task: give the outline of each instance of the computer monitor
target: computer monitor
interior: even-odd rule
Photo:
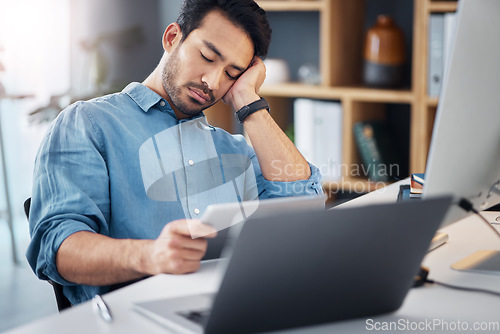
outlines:
[[[500,22],[499,18],[500,8],[500,0],[459,0],[458,4],[456,30],[448,64],[446,68],[436,116],[426,170],[423,198],[450,193],[457,199],[464,198],[470,201],[478,212],[500,203]],[[456,221],[472,213],[464,211],[457,205],[453,205],[443,223],[443,226]]]

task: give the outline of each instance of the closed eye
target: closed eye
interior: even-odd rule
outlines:
[[[227,76],[230,80],[237,80],[238,76],[235,77],[230,75],[228,72],[225,72]]]
[[[208,58],[202,53],[200,53],[202,58],[206,61],[210,63],[211,63],[213,62],[214,61]]]

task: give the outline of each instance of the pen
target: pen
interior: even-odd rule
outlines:
[[[105,322],[112,322],[113,320],[111,313],[109,308],[100,295],[96,295],[93,299],[93,302],[94,308]]]

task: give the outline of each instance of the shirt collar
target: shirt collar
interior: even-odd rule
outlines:
[[[144,112],[148,112],[149,109],[163,99],[162,97],[144,85],[140,83],[136,82],[132,82],[123,89],[123,92],[130,96],[139,106]]]
[[[166,111],[170,113],[176,118],[177,118],[175,114],[167,101],[158,94],[146,86],[140,83],[136,82],[132,82],[126,86],[123,90],[123,92],[130,96],[138,105],[144,112],[148,112],[150,108],[164,100],[165,104],[165,109],[169,109]],[[184,122],[198,119],[199,117],[201,123],[209,129],[213,130],[214,128],[207,123],[206,118],[203,112],[195,116],[181,120],[180,121]]]
[[[202,130],[212,131],[216,131],[216,128],[208,123],[206,117],[203,112],[198,115],[193,117],[180,120],[179,123],[185,123],[193,125],[197,127]]]

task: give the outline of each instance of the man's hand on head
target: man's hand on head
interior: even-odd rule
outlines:
[[[230,105],[236,111],[249,104],[260,99],[258,93],[266,77],[266,69],[262,60],[258,57],[254,57],[248,69],[238,78],[230,89],[223,98],[223,102]]]

